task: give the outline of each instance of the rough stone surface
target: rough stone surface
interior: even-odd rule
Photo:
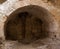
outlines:
[[[0,3],[0,49],[60,49],[60,0],[3,0],[5,1],[1,0]],[[44,24],[42,28],[44,28],[43,31],[43,32],[47,32],[48,34],[47,38],[39,39],[30,43],[31,44],[23,44],[19,41],[21,38],[20,39],[20,34],[18,33],[19,35],[16,36],[16,33],[12,33],[15,32],[14,29],[11,29],[14,31],[11,32],[12,36],[16,37],[14,36],[18,37],[18,40],[15,41],[10,40],[6,40],[5,29],[4,31],[5,27],[4,29],[6,21],[10,21],[11,20],[10,16],[11,17],[15,16],[15,18],[17,14],[21,12],[25,12],[23,11],[27,11],[27,12],[32,14],[34,16],[33,18],[32,16],[32,21],[35,16],[36,17],[40,18],[43,22]],[[30,29],[25,30],[28,32],[29,32],[32,30]],[[29,22],[31,23],[29,19],[27,22]],[[36,31],[37,30],[32,31],[35,33]],[[15,27],[17,29],[15,26],[13,25],[10,26],[14,26],[13,28]],[[30,36],[32,35],[29,34],[29,36]],[[37,32],[36,35],[38,35]],[[28,36],[25,38],[29,39],[27,38]],[[30,23],[26,23],[28,24]],[[29,25],[25,25],[27,26]],[[30,37],[28,37],[30,38],[32,37]],[[21,28],[18,28],[19,29]],[[20,30],[18,30],[17,30],[18,31]],[[27,31],[28,30],[30,31]]]

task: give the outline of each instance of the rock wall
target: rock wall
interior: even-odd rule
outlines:
[[[0,0],[0,49],[60,49],[60,0]],[[38,36],[38,40],[37,38]]]
[[[46,24],[48,24],[46,27],[48,28],[46,29],[48,32],[51,32],[49,34],[51,34],[52,36],[49,36],[53,38],[56,37],[58,39],[60,38],[60,9],[59,9],[59,4],[58,3],[59,3],[59,0],[58,1],[57,0],[54,0],[54,1],[53,0],[7,0],[1,3],[0,3],[0,38],[5,39],[4,25],[5,25],[5,22],[8,19],[8,17],[12,15],[14,16],[16,13],[19,13],[19,10],[21,12],[22,11],[23,12],[23,11],[27,11],[33,13],[33,14],[38,14],[36,16],[38,16],[39,18],[43,20],[44,23],[46,21]],[[41,14],[42,16],[39,15]],[[46,14],[46,16],[44,16]],[[25,7],[25,6],[27,6]],[[37,9],[37,8],[39,8]],[[20,9],[18,10],[18,9]],[[34,10],[34,9],[36,9]],[[35,10],[37,10],[35,11]],[[39,11],[39,10],[41,10]],[[36,12],[38,12],[36,13]],[[36,6],[36,7],[35,7]],[[26,8],[27,7],[27,8]],[[40,13],[39,13],[40,12]],[[48,26],[48,27],[47,26]]]

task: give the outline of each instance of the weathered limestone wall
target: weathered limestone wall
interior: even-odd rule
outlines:
[[[0,49],[60,49],[60,0],[0,0]],[[22,38],[20,37],[23,35],[20,35],[20,31],[22,34],[21,28],[22,28],[20,24],[21,23],[19,18],[17,19],[19,13],[24,12],[24,11],[29,13],[30,14],[32,14],[32,17],[33,18],[26,17],[30,19],[27,19],[26,26],[26,31],[27,35],[25,34],[24,33],[25,37],[26,40],[25,40]],[[32,19],[37,18],[43,22],[43,24],[40,24],[39,22],[38,26],[39,24],[38,28],[40,29],[35,29],[37,25],[37,24],[32,28],[34,29],[31,29],[31,25],[30,25],[32,20],[33,24],[35,21]],[[40,37],[39,39],[35,41],[34,38],[36,37],[32,38],[30,37],[32,37],[31,34],[31,30],[33,34],[34,33],[37,37],[39,36]],[[11,23],[13,24],[10,23],[11,26],[5,24],[8,22],[8,24],[11,19],[13,21],[18,24],[17,25],[16,27],[15,24]],[[12,37],[18,40],[15,41],[12,41]],[[5,35],[5,33],[9,33],[11,35],[13,36],[6,35],[8,36]],[[11,40],[6,40],[6,37],[9,38],[10,36]],[[41,31],[41,33],[39,32],[39,34],[35,34],[37,33],[37,31]],[[46,37],[42,34],[46,34],[47,32],[47,36]],[[9,31],[5,32],[6,30],[7,29],[11,32],[7,32]],[[20,40],[20,39],[23,39],[21,43]],[[43,35],[44,37],[45,38],[41,38]],[[32,43],[31,40],[34,40]],[[29,45],[28,42],[31,42]],[[12,30],[11,28],[12,25]],[[31,15],[28,15],[30,16],[31,16]],[[15,20],[14,18],[15,16]],[[37,21],[36,23],[38,23]],[[17,34],[16,32],[17,30]],[[29,32],[30,34],[28,34]],[[5,28],[6,26],[6,29]],[[28,45],[25,45],[26,44]]]
[[[0,36],[3,40],[5,38],[4,33],[4,25],[6,20],[9,16],[9,15],[13,13],[16,9],[21,8],[25,6],[32,5],[36,5],[44,8],[42,11],[46,12],[44,10],[45,8],[48,12],[46,13],[51,13],[49,14],[53,16],[49,16],[52,18],[50,19],[50,17],[48,21],[47,17],[46,18],[49,23],[49,26],[50,30],[49,31],[54,33],[51,34],[55,34],[57,39],[58,38],[60,37],[60,9],[50,3],[53,1],[49,2],[51,1],[46,2],[45,0],[8,0],[4,2],[5,3],[0,4]],[[49,22],[51,20],[53,21]],[[42,17],[41,19],[43,19]],[[55,4],[55,3],[54,2],[54,4]],[[32,8],[33,8],[33,7],[32,6]],[[44,18],[45,18],[45,17],[44,16]],[[50,23],[51,23],[51,24],[50,25]]]

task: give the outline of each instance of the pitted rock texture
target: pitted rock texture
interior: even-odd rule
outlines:
[[[45,1],[47,3],[49,3],[58,8],[60,8],[60,0],[42,0]]]
[[[60,49],[60,8],[59,10],[60,6],[60,2],[59,4],[60,1],[58,0],[6,0],[4,3],[3,0],[2,0],[1,0],[2,2],[1,2],[0,7],[0,40],[1,38],[0,43],[0,49]],[[31,33],[31,31],[34,32],[35,35],[33,36],[37,35],[36,36],[41,38],[42,35],[37,33],[37,31],[41,31],[41,28],[44,28],[42,29],[44,34],[48,33],[48,34],[47,38],[46,38],[35,40],[33,42],[26,44],[27,43],[23,43],[19,41],[21,38],[21,36],[19,32],[22,32],[21,29],[22,30],[24,30],[25,30],[25,31],[22,31],[24,32],[26,31],[27,32],[28,35],[24,34],[25,39],[29,39],[25,41],[30,41],[31,39],[31,34],[29,34],[28,33],[28,32]],[[20,19],[16,19],[16,20],[13,18],[12,19],[9,17],[15,17],[17,18],[18,13],[25,12],[23,11],[28,11],[28,13],[30,13],[34,15],[32,18],[26,19],[25,20],[27,21],[23,21],[24,19],[23,17],[22,20]],[[40,23],[36,23],[35,21],[33,21],[33,19],[34,18],[36,17],[37,18],[38,16],[39,20],[43,20],[41,21],[45,24],[41,26],[41,24]],[[8,36],[11,38],[11,41],[10,39],[8,40],[5,38],[7,37],[9,37],[4,34],[7,32],[5,32],[6,30],[4,29],[8,29],[7,33],[11,32],[10,33],[9,35],[12,35],[12,36]],[[31,22],[32,21],[34,22],[35,25],[34,26],[33,28],[35,28],[31,30],[31,25],[32,27]],[[4,28],[7,21],[9,22],[11,20],[12,22],[8,24],[6,28]],[[15,37],[15,39],[19,39],[18,40],[12,41],[12,40],[13,35]],[[37,30],[36,27],[37,25],[35,24],[38,24],[39,25],[40,24],[40,26],[41,27],[37,27]],[[19,25],[22,24],[22,27]],[[14,21],[15,24],[13,24]],[[14,32],[18,31],[17,32],[17,33]],[[17,34],[18,32],[18,36]],[[24,14],[23,15],[24,17]],[[21,23],[20,21],[21,20]],[[26,25],[23,25],[24,24]],[[26,28],[28,29],[25,29]]]

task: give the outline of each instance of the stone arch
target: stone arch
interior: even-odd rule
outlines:
[[[49,35],[52,34],[52,33],[57,31],[57,23],[55,22],[55,20],[52,14],[47,10],[45,8],[36,5],[28,5],[28,6],[24,6],[24,7],[22,7],[12,12],[7,19],[4,26],[5,37],[6,37],[6,39],[9,39],[9,40],[19,40],[20,41],[21,38],[20,38],[20,35],[17,35],[16,33],[11,33],[14,32],[15,30],[13,29],[14,31],[10,32],[10,33],[7,31],[8,27],[12,27],[7,24],[10,23],[10,25],[14,23],[10,23],[11,21],[15,21],[16,24],[16,21],[19,22],[20,21],[22,23],[24,19],[23,18],[25,17],[22,18],[23,19],[22,22],[20,20],[22,20],[20,19],[21,17],[17,19],[18,15],[23,16],[27,15],[27,18],[29,16],[31,19],[28,18],[28,20],[29,22],[27,22],[29,24],[29,23],[31,24],[30,21],[32,22],[31,20],[33,20],[33,22],[35,22],[33,19],[36,19],[37,21],[36,24],[37,24],[37,22],[39,21],[39,23],[41,23],[40,27],[42,28],[42,31],[41,34],[39,35],[40,37],[39,39],[44,39],[44,38],[47,38],[53,35]],[[32,39],[26,39],[26,41],[23,40],[23,42],[31,42]],[[14,26],[15,24],[11,26],[14,28],[13,26]],[[29,31],[28,32],[31,31],[31,30],[28,29]],[[10,28],[9,31],[11,31]],[[29,37],[30,38],[30,37],[32,38],[31,36]],[[17,20],[15,21],[15,19]],[[24,22],[23,24],[25,24]],[[41,27],[41,25],[43,26]],[[8,35],[8,33],[10,34]],[[43,38],[42,36],[44,36]],[[34,40],[36,40],[33,38]],[[11,35],[9,36],[9,35]],[[32,18],[31,18],[32,17]],[[24,21],[25,22],[25,21]],[[23,25],[24,26],[24,25]],[[27,25],[28,26],[28,25]],[[36,25],[35,25],[36,26]],[[21,27],[21,26],[20,26]],[[41,29],[40,30],[41,30]],[[27,30],[26,30],[27,31]],[[18,33],[19,34],[19,33]],[[44,34],[44,35],[43,35]],[[17,37],[16,37],[17,36]],[[28,36],[27,36],[28,37]]]

